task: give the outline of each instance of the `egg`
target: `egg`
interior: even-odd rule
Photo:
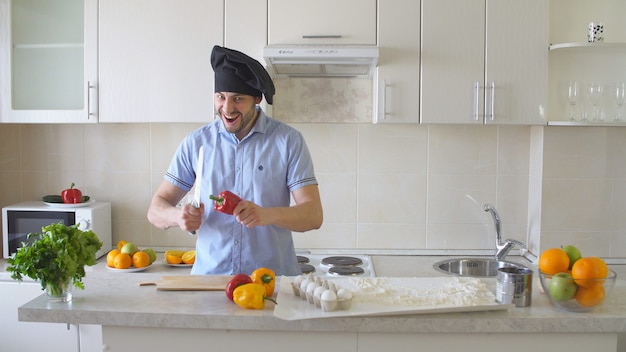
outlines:
[[[336,310],[338,302],[337,300],[337,296],[334,290],[328,289],[322,293],[321,298],[321,306],[323,310],[324,311],[331,312],[335,310]]]
[[[315,282],[310,282],[306,287],[306,297],[308,302],[312,304],[314,303],[314,291],[318,286],[319,285]]]
[[[337,292],[338,309],[341,310],[348,310],[350,309],[352,305],[353,297],[352,292],[344,288],[340,288]]]
[[[299,296],[300,294],[300,285],[303,280],[304,280],[304,276],[302,275],[297,275],[292,282],[292,289],[293,293],[295,296]]]
[[[328,289],[327,288],[323,286],[317,286],[314,291],[314,303],[317,308],[321,308],[321,296],[324,291]]]
[[[340,288],[337,292],[337,298],[338,300],[347,299],[352,299],[352,293],[348,290],[344,288]]]

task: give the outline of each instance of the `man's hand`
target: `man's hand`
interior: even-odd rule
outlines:
[[[204,210],[204,203],[201,203],[199,208],[195,208],[190,204],[186,204],[181,208],[179,220],[178,218],[177,222],[179,227],[183,230],[189,232],[196,231],[200,227]]]
[[[235,216],[237,221],[243,225],[249,228],[260,226],[265,226],[271,224],[271,220],[269,217],[272,212],[250,201],[243,200],[236,206],[233,212],[233,216]]]

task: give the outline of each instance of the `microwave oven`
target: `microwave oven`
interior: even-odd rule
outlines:
[[[4,258],[9,258],[23,243],[28,241],[27,237],[29,233],[41,233],[43,227],[53,223],[62,223],[68,226],[78,224],[78,228],[84,231],[92,230],[103,244],[101,248],[96,254],[96,259],[108,253],[112,246],[111,213],[111,204],[107,202],[101,202],[91,201],[87,203],[75,204],[52,204],[39,201],[27,201],[2,208],[2,222],[3,232],[2,245]]]

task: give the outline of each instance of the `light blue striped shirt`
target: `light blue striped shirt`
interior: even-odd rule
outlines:
[[[260,114],[250,133],[241,141],[224,129],[221,119],[195,130],[180,143],[164,178],[185,191],[189,191],[194,183],[196,175],[198,150],[200,146],[204,146],[204,168],[202,181],[201,200],[205,205],[205,211],[201,226],[197,232],[196,259],[191,274],[249,274],[258,267],[270,268],[278,275],[297,275],[301,273],[295,253],[291,231],[274,225],[247,228],[236,221],[234,216],[215,211],[209,196],[228,190],[263,207],[289,207],[291,192],[303,186],[317,184],[311,157],[305,141],[300,132],[288,125],[269,117],[257,106]]]

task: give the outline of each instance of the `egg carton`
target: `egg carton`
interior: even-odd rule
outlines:
[[[329,280],[325,280],[320,277],[315,277],[311,274],[303,274],[295,277],[291,284],[294,296],[299,297],[318,308],[326,312],[330,312],[338,310],[350,310],[352,305],[353,297],[352,292],[339,286],[335,283]]]

